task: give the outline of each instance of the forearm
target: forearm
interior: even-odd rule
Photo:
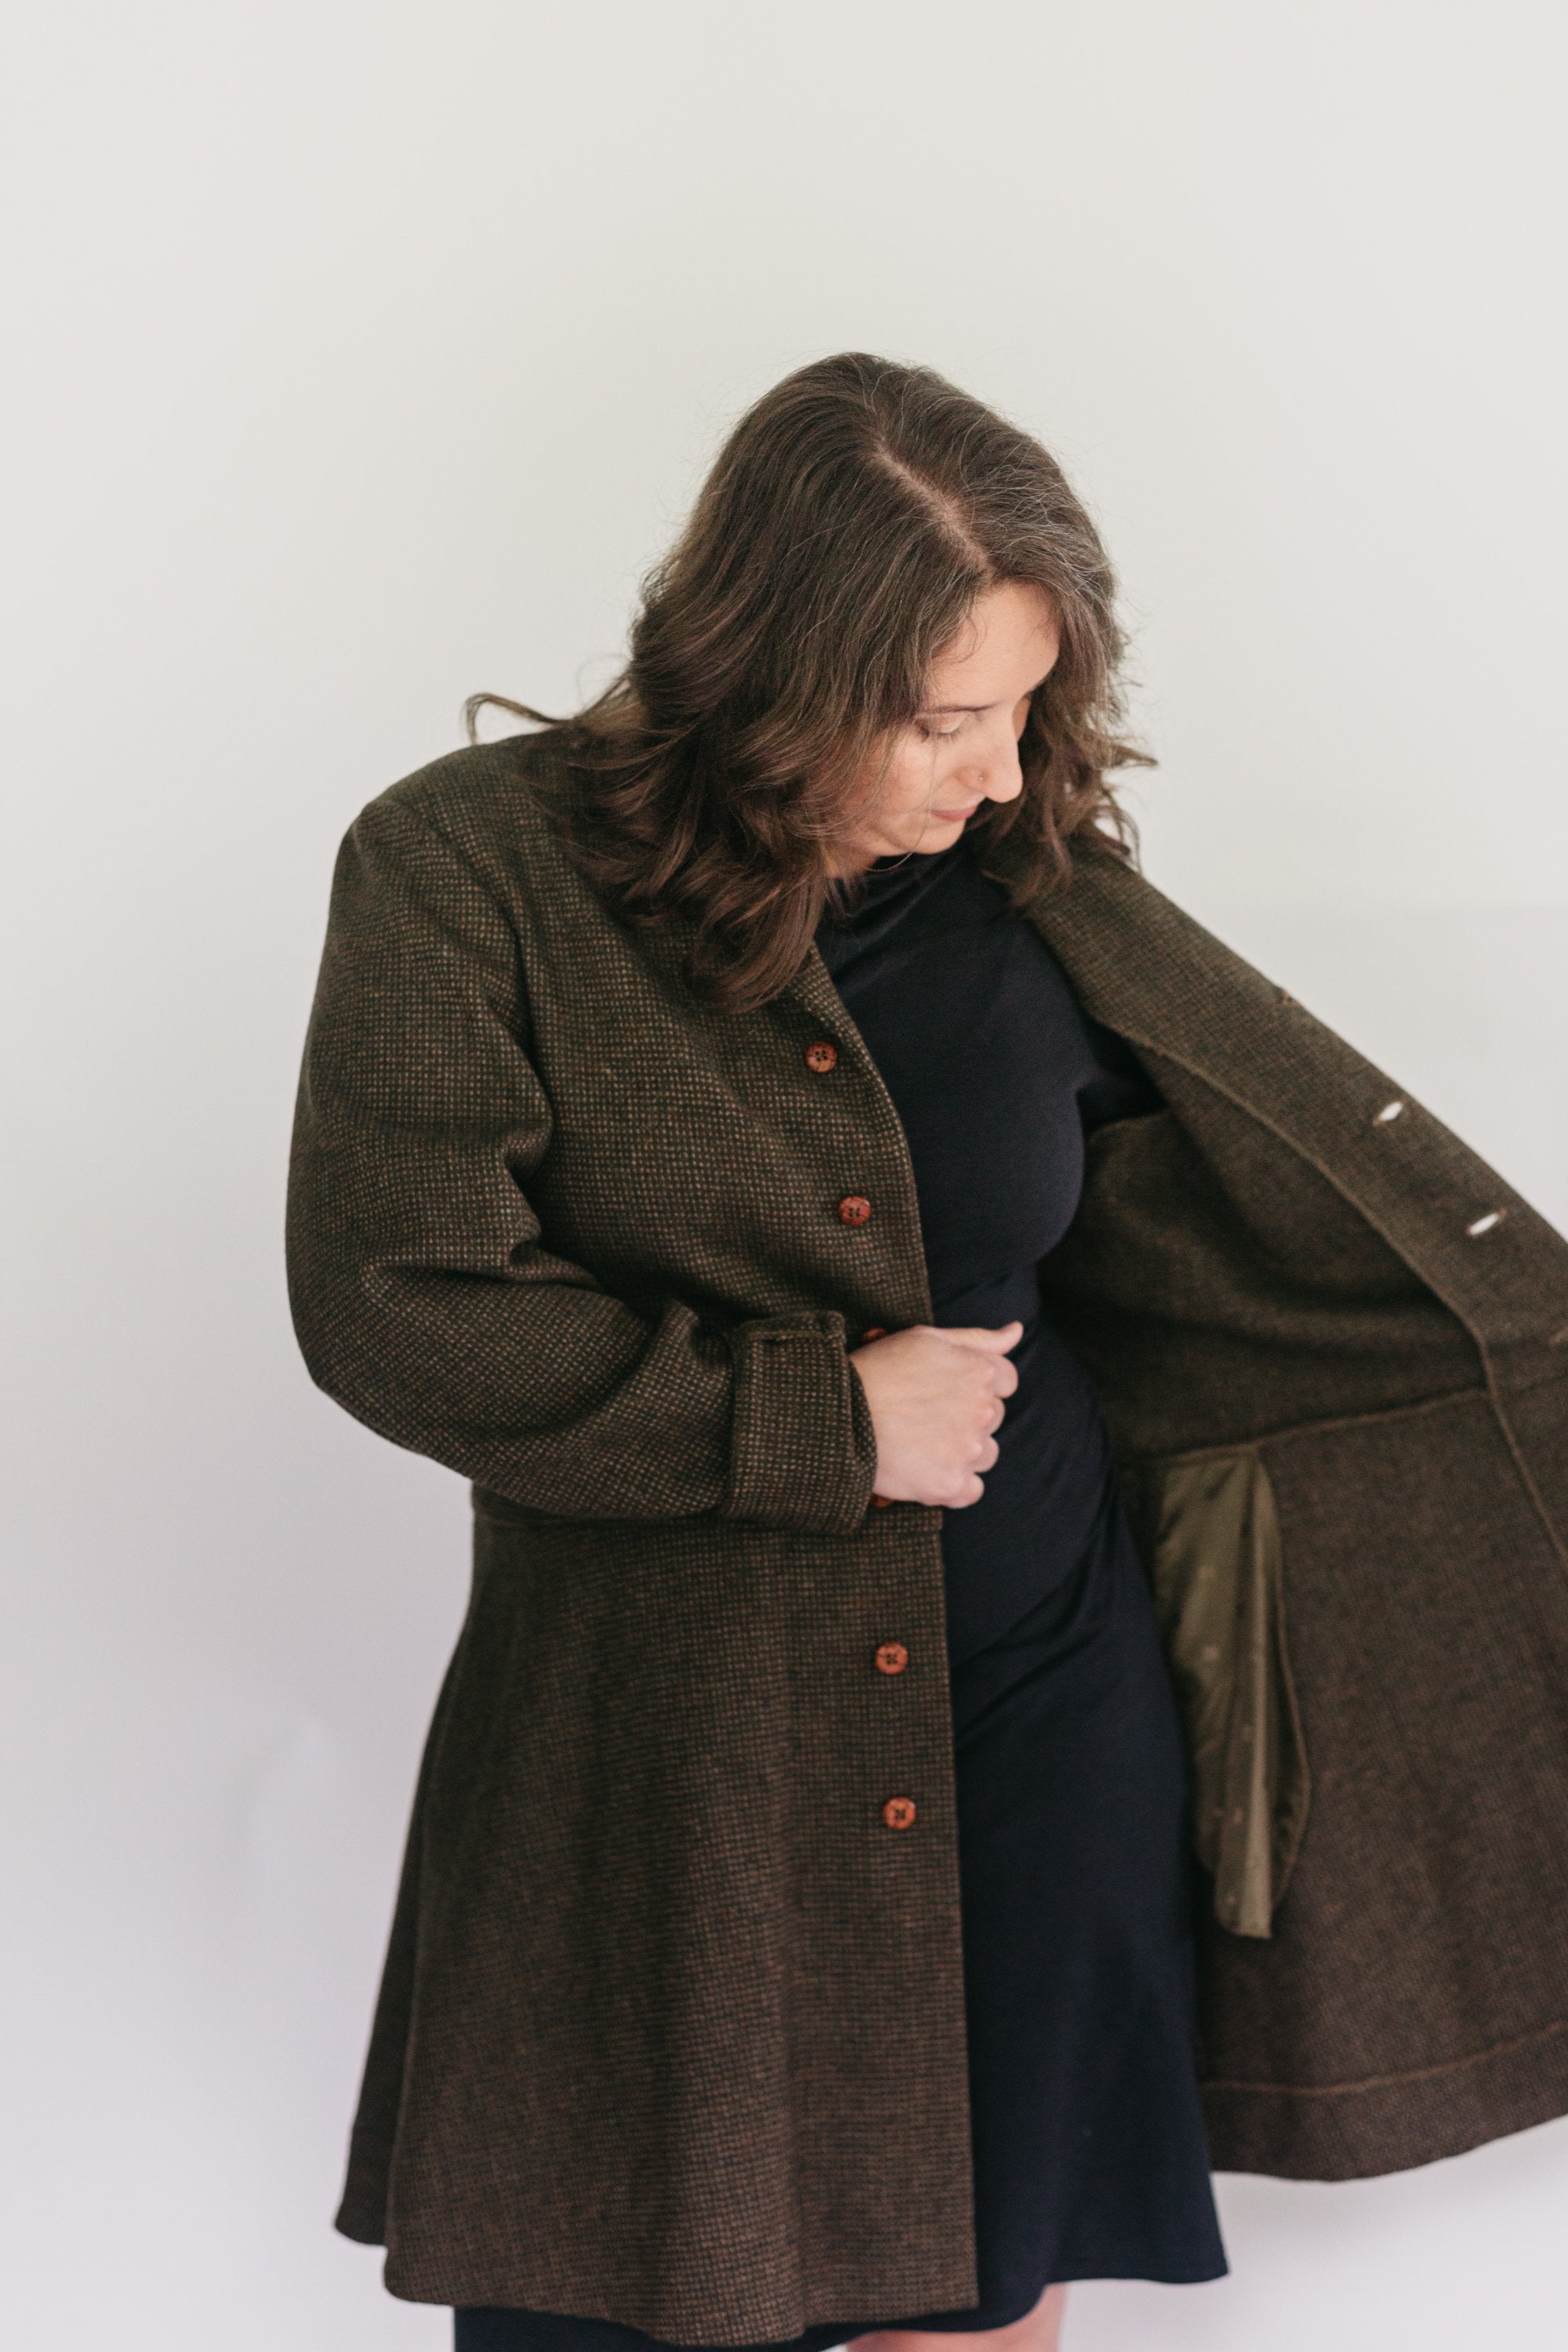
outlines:
[[[802,1313],[705,1327],[689,1307],[671,1300],[651,1322],[596,1288],[561,1281],[531,1286],[451,1274],[322,1269],[302,1238],[300,1212],[292,1220],[291,1279],[300,1343],[316,1383],[364,1424],[523,1506],[555,1517],[658,1519],[713,1513],[762,1523],[834,1532],[856,1527],[868,1507],[877,1450],[868,1408],[847,1354],[842,1319],[834,1313]]]

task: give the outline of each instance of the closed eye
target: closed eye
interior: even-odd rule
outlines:
[[[984,716],[990,710],[999,708],[998,703],[986,706],[971,706],[940,709],[917,717],[913,722],[916,730],[924,740],[946,740],[957,734],[971,718]],[[1027,705],[1047,681],[1043,677],[1019,701]],[[939,726],[934,723],[938,719],[952,722]]]

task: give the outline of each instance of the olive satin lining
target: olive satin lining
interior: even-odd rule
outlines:
[[[1198,1858],[1214,1877],[1214,1914],[1222,1927],[1238,1935],[1266,1938],[1299,1850],[1310,1804],[1310,1774],[1285,1641],[1279,1528],[1272,1484],[1258,1451],[1246,1447],[1140,1462],[1132,1483],[1162,1633],[1187,1736],[1194,1773],[1194,1833]]]

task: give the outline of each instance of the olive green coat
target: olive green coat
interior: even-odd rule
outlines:
[[[975,2299],[955,1830],[938,1509],[871,1507],[874,1432],[847,1346],[931,1316],[909,1151],[892,1103],[816,950],[781,997],[742,1015],[706,1009],[679,977],[684,928],[649,936],[617,923],[564,857],[529,789],[548,737],[458,751],[373,802],[343,843],[300,1097],[289,1223],[291,1300],[312,1376],[364,1423],[476,1483],[474,1592],[428,1741],[339,2226],[388,2249],[387,2284],[405,2298],[593,2314],[689,2342],[784,2340],[816,2321],[966,2306]],[[1193,1741],[1205,1895],[1200,2057],[1216,2168],[1329,2179],[1411,2167],[1568,2109],[1568,1244],[1419,1104],[1123,865],[1086,850],[1068,888],[1029,910],[1088,1011],[1132,1043],[1167,1106],[1093,1134],[1079,1216],[1041,1269],[1047,1307],[1089,1369],[1108,1415]],[[908,1646],[908,1672],[874,1670],[884,1639]],[[891,1795],[915,1801],[912,1827],[884,1824]]]

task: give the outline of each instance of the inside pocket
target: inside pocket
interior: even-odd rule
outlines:
[[[1271,1480],[1257,1449],[1247,1446],[1145,1461],[1139,1465],[1139,1515],[1162,1633],[1187,1735],[1194,1772],[1194,1832],[1198,1858],[1214,1877],[1214,1909],[1220,1925],[1236,1934],[1266,1938],[1299,1850],[1310,1804],[1310,1774],[1285,1641],[1279,1527]]]

